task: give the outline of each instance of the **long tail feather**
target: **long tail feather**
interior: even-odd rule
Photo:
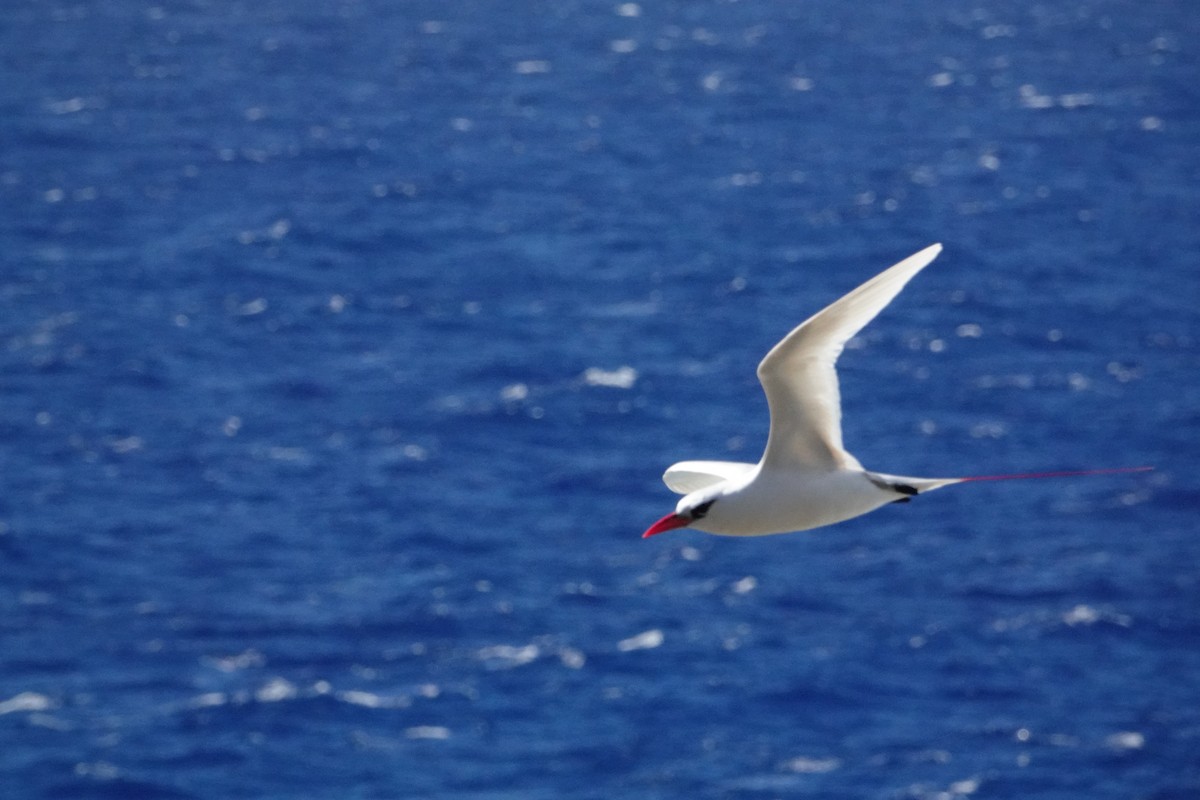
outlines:
[[[957,480],[961,482],[998,481],[1008,480],[1053,478],[1113,474],[1121,474],[1151,471],[1156,468],[1150,466],[1081,470],[993,475],[964,477]]]

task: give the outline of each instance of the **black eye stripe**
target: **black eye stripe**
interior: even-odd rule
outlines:
[[[701,519],[706,516],[710,508],[715,501],[715,499],[701,504],[697,506],[692,510],[691,515],[692,519]]]

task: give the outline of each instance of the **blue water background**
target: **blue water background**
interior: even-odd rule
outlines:
[[[1195,798],[1200,790],[1200,13],[1192,2],[566,2],[13,0],[0,11],[0,774],[11,798]],[[659,481],[664,466],[685,458],[757,459],[767,426],[754,363],[793,324],[879,270],[936,240],[947,249],[850,348],[841,362],[847,446],[870,468],[928,476],[1153,464],[1152,474],[957,487],[818,532],[740,541],[681,530],[643,542],[639,533],[676,502]]]

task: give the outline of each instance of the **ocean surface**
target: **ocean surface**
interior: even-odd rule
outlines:
[[[386,2],[382,0],[13,0],[0,7],[0,789],[4,798],[462,798],[488,800],[587,798],[1055,798],[1182,800],[1200,797],[1200,12],[1195,2],[715,2]],[[1151,473],[959,486],[817,532],[741,540],[681,530],[643,541],[639,534],[677,501],[659,480],[666,465],[689,458],[758,459],[768,420],[754,364],[792,326],[881,269],[937,240],[946,250],[847,350],[841,362],[846,445],[871,469],[932,476],[1153,465]]]

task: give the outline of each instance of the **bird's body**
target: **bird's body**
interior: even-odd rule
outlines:
[[[668,468],[663,479],[672,490],[684,495],[673,513],[663,517],[645,532],[646,537],[685,526],[719,535],[756,536],[817,528],[846,520],[927,491],[967,481],[1044,476],[1022,475],[953,478],[919,478],[890,475],[867,470],[842,446],[840,394],[835,365],[847,341],[884,309],[912,278],[938,255],[942,246],[934,244],[884,271],[797,326],[766,355],[756,370],[770,407],[771,426],[766,448],[758,464],[716,461],[683,461]],[[1060,475],[1130,470],[1097,470]]]
[[[718,488],[717,498],[704,517],[693,522],[690,527],[713,534],[743,536],[763,535],[787,531],[798,531],[829,525],[867,513],[891,502],[904,499],[908,494],[871,481],[865,471],[849,469],[826,471],[763,471],[756,468],[744,481],[722,484]]]

